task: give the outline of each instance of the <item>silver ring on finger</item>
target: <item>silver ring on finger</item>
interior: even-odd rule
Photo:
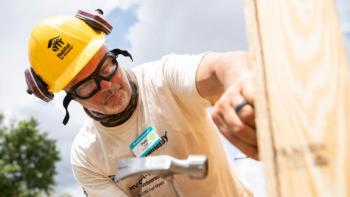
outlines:
[[[247,100],[243,98],[241,100],[234,105],[234,109],[237,114],[245,105],[249,104]]]

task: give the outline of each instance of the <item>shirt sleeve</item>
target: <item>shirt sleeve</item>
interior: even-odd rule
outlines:
[[[127,197],[127,194],[114,183],[112,179],[109,178],[96,173],[89,170],[88,169],[72,165],[73,172],[75,177],[82,187],[88,197],[101,197],[99,196],[108,197]]]
[[[191,106],[195,106],[200,105],[204,107],[210,107],[210,102],[199,95],[196,85],[196,74],[201,61],[207,53],[196,55],[181,55],[171,54],[167,56],[163,65],[163,77],[173,93],[183,102]]]

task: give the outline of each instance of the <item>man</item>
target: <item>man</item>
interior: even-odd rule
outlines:
[[[170,186],[160,177],[149,174],[129,178],[115,183],[114,178],[118,159],[129,157],[142,157],[150,155],[170,155],[176,158],[185,158],[190,154],[203,154],[208,156],[209,165],[208,176],[203,180],[190,180],[184,175],[174,175],[174,181],[185,196],[242,196],[251,194],[238,181],[231,167],[213,123],[207,115],[207,108],[213,106],[211,117],[217,127],[229,141],[250,157],[258,159],[256,132],[254,120],[252,74],[247,54],[243,52],[214,53],[210,52],[197,55],[180,55],[170,54],[157,61],[143,64],[130,70],[123,69],[117,62],[118,55],[131,56],[127,51],[116,49],[109,51],[104,40],[105,34],[96,30],[82,20],[75,17],[55,17],[44,20],[33,29],[30,40],[29,57],[32,67],[30,72],[26,71],[27,82],[30,90],[40,97],[52,99],[52,93],[64,89],[67,93],[64,103],[66,111],[71,98],[81,104],[90,118],[84,124],[72,143],[71,162],[74,175],[88,196],[173,196]],[[152,135],[158,138],[159,143],[143,152],[138,152],[132,143],[147,130],[151,131]],[[69,120],[68,110],[64,123]],[[32,87],[40,83],[45,84],[40,87]]]

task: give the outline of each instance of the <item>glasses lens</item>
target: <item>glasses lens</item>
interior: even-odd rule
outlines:
[[[87,99],[91,97],[97,92],[98,92],[100,88],[99,84],[101,80],[111,80],[118,68],[118,64],[115,58],[107,54],[105,57],[97,67],[95,71],[89,76],[80,82],[76,85],[73,86],[72,90],[71,90],[73,94],[71,95],[74,95],[81,99]]]
[[[75,90],[76,95],[78,95],[80,97],[84,98],[89,97],[98,89],[98,85],[96,83],[94,79],[91,79],[78,86]]]
[[[117,62],[111,57],[107,57],[107,58],[104,62],[99,71],[99,76],[100,76],[105,79],[110,80],[113,76],[117,68]]]

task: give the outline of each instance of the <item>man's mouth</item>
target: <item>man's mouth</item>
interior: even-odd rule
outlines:
[[[110,100],[110,99],[114,97],[120,90],[119,88],[118,90],[114,90],[110,92],[109,93],[109,94],[106,98],[105,100],[107,104]]]
[[[113,93],[109,93],[109,95],[105,97],[107,98],[105,99],[107,103],[110,99],[111,98],[112,98],[115,93],[116,92],[111,92]]]
[[[113,86],[112,86],[108,92],[105,94],[107,94],[105,98],[106,98],[105,100],[107,103],[110,99],[111,98],[121,90],[121,85],[115,85]]]

